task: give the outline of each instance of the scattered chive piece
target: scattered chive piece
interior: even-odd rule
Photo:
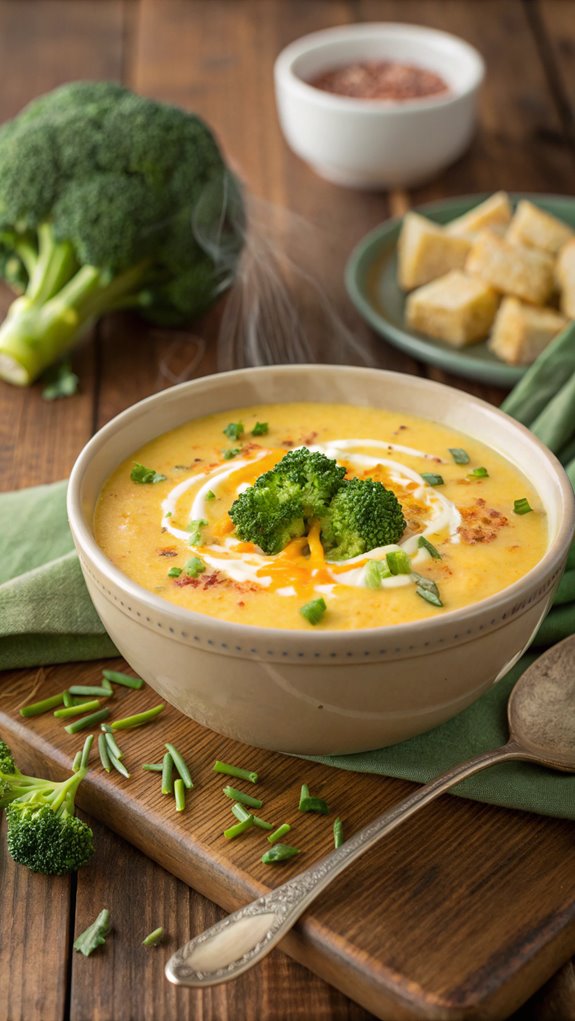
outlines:
[[[235,839],[235,838],[254,826],[254,818],[252,815],[248,814],[246,818],[229,827],[223,831],[223,834],[226,839]]]
[[[206,564],[200,557],[194,556],[188,560],[184,566],[184,571],[187,577],[195,578],[206,571]]]
[[[437,486],[444,485],[444,480],[441,474],[435,473],[421,473],[421,477],[431,486]]]
[[[103,686],[85,685],[76,685],[71,687],[67,690],[71,696],[98,696],[107,697],[112,691]]]
[[[386,558],[387,564],[392,575],[409,574],[412,572],[411,561],[408,555],[402,550],[397,550],[386,554]]]
[[[174,783],[174,791],[176,807],[176,811],[179,812],[183,811],[185,807],[186,797],[185,791],[186,789],[182,778],[177,778]]]
[[[173,766],[173,760],[169,751],[164,754],[162,766],[162,774],[161,793],[164,795],[169,795],[173,794],[173,780],[172,776]]]
[[[83,748],[81,754],[81,761],[80,759],[81,768],[87,768],[88,766],[91,750],[95,735],[91,734],[86,737]]]
[[[103,677],[113,684],[117,684],[137,690],[141,689],[144,685],[145,682],[142,678],[130,676],[120,672],[109,670],[103,670]]]
[[[269,426],[267,422],[256,422],[251,432],[252,436],[257,436],[266,435],[269,431]]]
[[[112,751],[108,745],[108,754],[111,762],[115,769],[122,775],[126,778],[130,778],[130,774],[125,765]]]
[[[232,787],[228,785],[223,788],[223,790],[227,797],[253,808],[261,808],[263,804],[262,801]]]
[[[172,743],[166,743],[165,747],[171,756],[174,764],[186,788],[192,789],[194,785],[187,765],[182,755],[178,751]]]
[[[108,746],[106,742],[106,737],[105,733],[101,732],[98,738],[98,749],[102,766],[106,772],[111,773],[112,765],[109,754]]]
[[[416,584],[416,594],[431,604],[439,607],[443,606],[437,585],[434,581],[417,574],[413,574]]]
[[[270,844],[274,844],[278,841],[284,836],[291,830],[291,824],[284,823],[277,828],[274,832],[268,834],[267,839]]]
[[[179,577],[182,573],[183,568],[177,567],[171,567],[167,573],[168,578],[169,577]]]
[[[301,812],[314,812],[329,815],[329,807],[326,801],[318,797],[309,796],[304,798],[300,797],[299,808]]]
[[[95,725],[108,717],[110,713],[110,709],[105,707],[87,716],[83,717],[64,727],[65,731],[70,734],[74,734],[82,730]]]
[[[217,759],[213,767],[213,771],[229,775],[238,778],[247,780],[253,783],[256,783],[258,779],[258,775],[256,772],[247,770],[233,765],[227,764]]]
[[[146,711],[112,722],[111,727],[112,731],[123,729],[129,729],[146,724],[159,715],[165,707],[163,703]]]
[[[299,610],[302,617],[312,625],[317,625],[323,617],[327,609],[326,603],[322,596],[308,602],[301,606]]]
[[[420,535],[418,539],[418,548],[425,548],[432,558],[437,559],[442,559],[442,555],[432,543],[424,536]]]
[[[333,829],[334,845],[336,849],[340,847],[344,843],[343,830],[343,825],[341,820],[339,817],[334,820]]]
[[[240,803],[236,803],[230,808],[235,817],[241,821],[244,821],[251,814]],[[274,825],[268,822],[255,815],[252,815],[254,825],[259,828],[270,831],[274,829]]]
[[[452,456],[455,463],[460,464],[468,464],[470,460],[469,454],[462,448],[448,448],[450,453]]]
[[[164,927],[158,927],[147,935],[142,942],[143,945],[149,947],[154,947],[159,945],[163,941],[164,935]]]
[[[202,535],[202,529],[209,523],[204,519],[193,519],[188,522],[187,530],[189,533],[189,543],[192,545],[197,545],[201,543]]]
[[[75,704],[74,700],[68,690],[63,693],[63,703],[64,707],[69,707]]]
[[[299,807],[301,807],[302,799],[309,798],[310,794],[309,792],[309,788],[307,784],[302,784],[301,788],[300,797],[300,803]]]
[[[79,704],[76,704],[68,707],[60,708],[54,711],[53,715],[58,719],[62,718],[63,719],[70,718],[92,710],[98,709],[100,706],[100,699],[93,699]]]
[[[82,756],[82,752],[80,749],[76,754],[73,761],[72,766],[72,772],[77,772],[81,767]]]
[[[474,469],[469,473],[469,477],[482,478],[489,476],[488,470],[484,467],[481,466]]]
[[[228,460],[232,459],[237,456],[240,452],[240,448],[230,448],[223,451],[223,456],[224,460]]]
[[[169,518],[172,517],[172,513],[171,511],[167,511],[165,514],[165,518]]]
[[[131,481],[141,484],[154,484],[166,480],[166,476],[137,462],[135,462],[130,474]]]
[[[205,498],[207,501],[212,501],[216,499],[216,495],[215,494],[212,490],[208,490],[208,491]]]
[[[106,743],[110,751],[119,759],[123,759],[123,754],[117,743],[114,738],[113,734],[109,729],[104,732]]]
[[[364,575],[365,585],[371,589],[377,589],[381,588],[382,580],[390,576],[391,572],[385,562],[377,560],[369,560],[366,566]]]
[[[163,763],[147,763],[142,765],[142,769],[146,771],[157,772],[163,772]]]
[[[242,436],[244,432],[244,428],[243,423],[239,422],[234,423],[230,423],[224,428],[223,432],[229,439],[234,440],[238,440]]]
[[[27,718],[42,714],[62,704],[64,700],[64,692],[58,694],[32,704],[20,708],[19,713],[22,716]]]
[[[300,854],[300,850],[292,846],[280,843],[277,843],[262,855],[261,860],[264,863],[276,863],[285,861]]]
[[[532,512],[533,509],[528,502],[527,498],[522,498],[514,500],[514,513],[519,515],[523,515],[527,513]]]

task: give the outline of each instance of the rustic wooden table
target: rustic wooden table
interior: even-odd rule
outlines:
[[[319,236],[317,270],[334,309],[379,366],[437,378],[499,402],[502,392],[444,375],[412,361],[374,337],[349,305],[341,275],[349,250],[369,228],[410,205],[440,197],[500,189],[570,193],[574,175],[575,3],[565,0],[210,0],[0,0],[0,121],[12,116],[32,97],[70,78],[117,79],[145,94],[196,110],[213,126],[252,194],[301,215]],[[135,924],[142,899],[152,899],[158,917],[173,918],[172,946],[220,916],[221,911],[99,824],[94,824],[99,851],[95,867],[69,879],[46,880],[0,861],[0,1018],[4,1021],[132,1021],[184,1019],[259,1021],[369,1021],[366,1011],[278,951],[234,986],[195,993],[167,986],[158,955],[131,957],[127,948],[111,941],[104,958],[94,958],[90,970],[71,951],[71,938],[107,903],[113,902],[115,919],[128,931]],[[451,31],[471,41],[486,57],[488,72],[482,95],[480,130],[468,154],[439,178],[415,193],[362,194],[325,184],[287,150],[280,133],[274,107],[272,72],[273,58],[288,41],[313,30],[340,23],[384,19],[415,22]],[[79,395],[67,400],[45,403],[37,386],[25,393],[3,385],[0,394],[0,473],[4,491],[66,477],[78,452],[93,431],[131,403],[183,378],[214,371],[218,316],[214,312],[188,334],[151,330],[130,317],[113,317],[100,324],[72,361],[81,381]],[[570,965],[513,1017],[564,1020],[575,1017],[575,985]],[[1,312],[8,304],[8,291],[0,292]]]

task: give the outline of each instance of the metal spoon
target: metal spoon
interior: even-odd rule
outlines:
[[[368,825],[318,863],[274,890],[226,917],[179,949],[166,964],[166,976],[172,983],[193,987],[205,987],[234,979],[260,961],[285,935],[308,906],[332,880],[384,835],[391,831],[420,808],[463,779],[496,763],[516,759],[526,760],[566,772],[575,772],[575,635],[551,648],[526,670],[515,686],[508,703],[509,740],[505,745],[482,754],[454,768],[422,787]]]

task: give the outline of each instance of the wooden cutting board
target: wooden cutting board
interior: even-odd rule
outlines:
[[[402,825],[327,889],[281,945],[286,952],[385,1021],[412,1021],[505,1018],[534,992],[575,952],[575,830],[572,823],[488,806],[446,795]],[[229,911],[276,886],[332,849],[332,821],[338,814],[348,836],[412,790],[411,783],[339,770],[235,743],[203,728],[168,706],[153,724],[117,735],[132,776],[106,775],[93,750],[92,769],[80,788],[79,805],[177,876]],[[75,664],[38,671],[20,671],[4,675],[0,708],[0,735],[11,745],[21,769],[62,776],[86,735],[69,736],[51,714],[24,720],[17,712],[22,703],[55,693],[74,683],[99,683],[102,666],[126,670],[125,663],[108,661],[104,664]],[[257,770],[261,777],[256,787],[243,781],[229,781],[264,800],[260,815],[275,824],[292,823],[288,841],[302,849],[301,857],[280,865],[263,865],[259,859],[268,846],[264,831],[255,828],[232,842],[221,834],[234,820],[222,788],[228,780],[211,769],[216,758]],[[159,775],[142,771],[142,763],[161,760],[165,741],[170,739],[187,758],[194,781],[184,813],[176,814],[172,798],[161,795]],[[154,705],[159,699],[148,687],[138,692],[118,688],[110,703],[112,720]],[[300,783],[327,800],[332,810],[329,817],[298,813]]]

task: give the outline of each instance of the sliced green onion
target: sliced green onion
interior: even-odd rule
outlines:
[[[226,839],[235,839],[235,838],[254,826],[254,818],[252,815],[248,814],[247,818],[239,822],[224,830],[223,834]]]
[[[111,727],[112,731],[123,729],[131,729],[148,723],[160,714],[166,706],[162,703],[146,711],[112,722]]]
[[[110,758],[108,746],[106,742],[106,736],[102,731],[98,738],[98,748],[101,762],[103,767],[106,772],[111,773],[112,765]]]
[[[85,739],[84,745],[81,754],[81,768],[86,768],[88,767],[91,750],[94,739],[94,735],[90,733]]]
[[[216,495],[212,490],[208,490],[205,497],[206,501],[212,501],[216,499]]]
[[[92,710],[98,709],[100,706],[100,699],[93,699],[75,705],[58,709],[54,711],[53,716],[59,719],[64,719],[73,717]]]
[[[116,741],[111,730],[107,729],[104,732],[105,739],[108,747],[111,752],[119,759],[123,759],[123,754]]]
[[[74,758],[72,765],[72,771],[76,772],[81,768],[82,755],[82,751],[78,750]]]
[[[251,431],[251,435],[256,436],[266,435],[269,431],[269,424],[266,422],[256,422],[252,430]]]
[[[40,715],[62,704],[64,700],[64,691],[58,694],[20,708],[19,713],[22,717],[28,718]]]
[[[263,801],[253,797],[228,785],[223,788],[224,794],[235,801],[239,802],[253,808],[261,808],[263,805]]]
[[[455,463],[460,464],[468,464],[470,460],[469,454],[462,448],[448,448],[450,453],[452,456]]]
[[[168,578],[169,577],[179,577],[182,573],[183,569],[179,567],[171,567],[167,573]]]
[[[489,477],[488,471],[485,467],[481,466],[474,469],[469,473],[469,477],[480,478]]]
[[[412,572],[411,560],[408,555],[402,550],[392,551],[386,554],[386,558],[387,564],[392,575],[409,574]]]
[[[300,614],[312,625],[317,625],[323,617],[327,609],[326,603],[322,596],[308,602],[301,606],[299,610]]]
[[[280,843],[277,843],[262,855],[261,859],[262,863],[271,864],[285,861],[300,854],[300,850],[292,846]]]
[[[323,814],[329,814],[329,808],[326,801],[320,798],[310,796],[308,784],[302,784],[301,789],[299,803],[299,810],[305,812],[319,812]]]
[[[416,594],[431,604],[439,607],[443,606],[437,585],[433,580],[424,577],[420,575],[414,574],[414,578],[416,583]]]
[[[163,772],[163,763],[146,763],[148,764],[143,764],[142,769],[146,771],[157,772]]]
[[[166,476],[137,462],[135,462],[130,473],[131,480],[139,484],[155,484],[160,482],[166,480]]]
[[[343,825],[341,820],[339,817],[334,820],[333,829],[334,845],[336,849],[340,847],[344,843],[343,829]]]
[[[425,482],[431,486],[439,486],[444,485],[444,480],[441,474],[435,473],[424,473],[426,472],[420,474]]]
[[[110,709],[106,707],[84,717],[83,717],[64,727],[65,731],[70,734],[74,734],[84,729],[94,726],[107,718],[110,714]]]
[[[533,509],[528,502],[527,498],[522,498],[514,500],[514,514],[523,515],[533,511]]]
[[[230,423],[223,429],[223,433],[231,440],[238,440],[242,436],[244,432],[244,428],[243,423],[239,422],[234,423]]]
[[[161,793],[164,795],[169,795],[173,794],[173,779],[172,775],[173,771],[173,759],[169,751],[164,754],[162,768],[162,774]]]
[[[136,677],[119,672],[110,670],[103,670],[102,673],[104,678],[113,684],[117,684],[137,690],[141,689],[144,685],[144,681],[142,678]]]
[[[113,692],[113,687],[109,680],[108,680],[104,677],[102,681],[102,685],[101,686],[110,694],[114,693]]]
[[[108,697],[111,692],[109,689],[103,686],[87,685],[76,685],[71,687],[67,690],[71,696],[97,696]]]
[[[158,927],[147,935],[142,942],[143,945],[149,947],[154,947],[159,945],[163,941],[164,935],[164,927]]]
[[[182,778],[177,778],[174,783],[174,792],[176,807],[176,811],[180,812],[184,810],[186,801],[186,789]]]
[[[386,563],[382,561],[370,559],[366,566],[364,576],[365,585],[369,588],[374,590],[381,588],[383,578],[390,577],[391,573]]]
[[[186,788],[192,789],[194,785],[187,765],[183,757],[173,744],[166,742],[165,747],[170,754],[173,760],[173,762]]]
[[[63,696],[63,703],[64,707],[69,707],[76,704],[73,698],[68,691],[64,691]]]
[[[242,779],[247,780],[253,783],[257,783],[258,777],[257,772],[251,771],[232,765],[224,763],[220,760],[216,760],[213,767],[213,771],[225,774]]]
[[[432,558],[437,559],[442,559],[442,556],[435,546],[424,536],[420,535],[418,539],[418,548],[425,548]]]
[[[229,448],[222,452],[224,460],[228,460],[232,459],[237,456],[240,452],[240,448]]]
[[[267,839],[271,845],[277,842],[291,830],[291,824],[284,823],[277,828],[274,832],[268,834]]]
[[[184,571],[187,577],[195,578],[206,571],[206,564],[200,557],[194,556],[187,561],[184,566]]]
[[[245,821],[250,814],[240,803],[236,803],[230,808],[235,817],[241,821]],[[255,827],[270,831],[274,829],[274,825],[268,822],[255,815],[252,815]]]
[[[108,752],[110,760],[115,769],[122,775],[126,778],[130,778],[130,774],[125,765],[111,750],[108,745]]]
[[[189,521],[187,528],[189,535],[189,543],[192,545],[197,545],[201,543],[202,537],[202,529],[209,523],[204,519],[195,519]]]

